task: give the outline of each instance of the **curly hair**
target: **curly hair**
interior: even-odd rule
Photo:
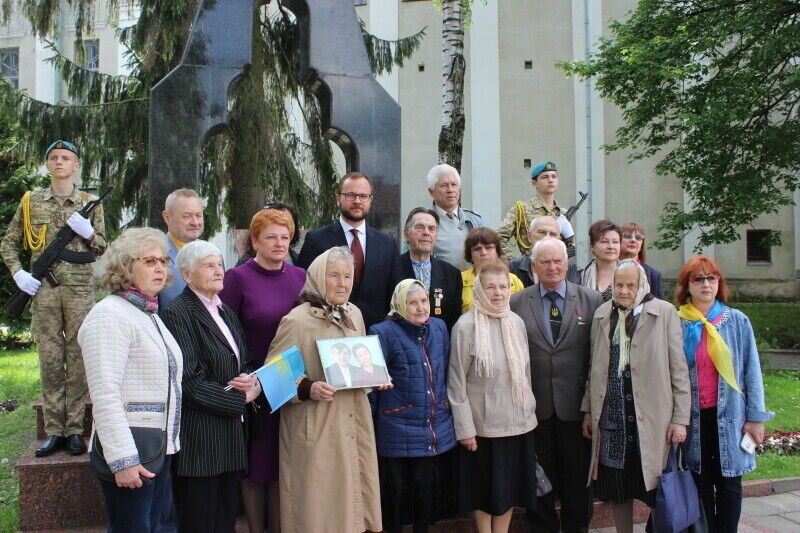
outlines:
[[[136,258],[156,247],[160,249],[164,257],[169,253],[166,241],[166,235],[158,229],[147,227],[126,229],[109,247],[106,256],[108,260],[105,271],[99,281],[100,286],[111,292],[128,288],[132,286],[132,266]],[[166,269],[166,286],[172,282],[172,273],[171,269]]]

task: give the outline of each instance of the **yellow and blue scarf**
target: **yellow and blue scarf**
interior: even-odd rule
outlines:
[[[694,361],[697,348],[701,340],[702,332],[704,328],[707,334],[708,351],[712,361],[718,373],[732,388],[742,394],[742,392],[736,381],[730,349],[722,337],[711,322],[728,308],[717,299],[706,317],[695,307],[690,303],[680,305],[679,317],[691,322],[684,330],[684,350],[687,358],[690,362]]]

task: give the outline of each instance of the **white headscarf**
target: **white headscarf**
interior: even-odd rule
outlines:
[[[634,301],[630,307],[626,308],[621,307],[617,299],[616,289],[612,279],[612,300],[616,307],[618,314],[618,318],[613,336],[613,341],[618,343],[620,348],[620,355],[618,369],[618,374],[621,374],[625,367],[629,364],[630,358],[630,339],[627,333],[626,324],[628,316],[632,313],[634,317],[640,314],[644,304],[643,301],[646,295],[650,292],[650,288],[645,271],[635,259],[624,259],[619,262],[615,270],[614,279],[620,270],[625,270],[636,269],[639,274],[639,286]]]

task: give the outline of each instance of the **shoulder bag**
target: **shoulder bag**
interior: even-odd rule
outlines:
[[[653,516],[653,529],[655,533],[676,533],[682,531],[696,523],[701,517],[698,491],[690,470],[681,467],[682,462],[678,458],[678,446],[673,445],[670,449],[667,468],[662,474],[659,479]]]

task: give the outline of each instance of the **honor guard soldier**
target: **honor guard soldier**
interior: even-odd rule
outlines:
[[[542,215],[549,215],[558,221],[562,238],[568,248],[574,247],[574,232],[571,224],[564,215],[560,207],[555,200],[555,195],[559,184],[556,164],[550,160],[538,164],[531,170],[531,183],[536,192],[534,197],[526,201],[518,201],[505,216],[497,232],[503,248],[503,257],[507,260],[514,258],[513,249],[515,243],[522,255],[529,254],[532,245],[527,236],[530,222],[535,218]]]
[[[106,250],[102,205],[97,207],[87,220],[78,211],[96,197],[80,190],[74,185],[73,176],[80,167],[78,148],[70,142],[58,140],[45,151],[46,166],[51,176],[51,186],[25,193],[0,244],[0,253],[20,290],[32,296],[31,311],[31,332],[38,346],[43,404],[44,428],[48,438],[34,452],[37,457],[48,456],[61,447],[74,455],[83,454],[86,450],[83,438],[85,405],[88,393],[81,350],[77,340],[78,330],[93,304],[93,261]],[[57,232],[67,224],[76,234],[51,269],[53,283],[40,281],[23,269],[19,259],[21,246],[31,251],[33,263],[54,240]]]

